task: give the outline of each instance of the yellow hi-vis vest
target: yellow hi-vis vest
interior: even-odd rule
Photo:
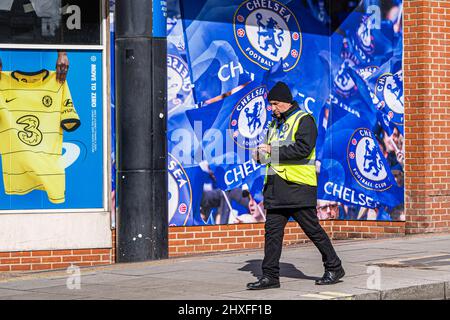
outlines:
[[[267,165],[265,183],[267,183],[267,177],[269,173],[269,166],[283,179],[287,181],[299,184],[304,184],[312,186],[317,186],[317,179],[315,163],[316,155],[316,149],[315,146],[310,155],[305,159],[289,161],[280,161],[273,158],[273,153],[269,164]],[[295,144],[295,135],[298,129],[300,122],[303,117],[309,115],[306,112],[299,110],[288,117],[279,129],[276,128],[276,121],[273,122],[269,129],[267,143],[274,147],[288,146]]]

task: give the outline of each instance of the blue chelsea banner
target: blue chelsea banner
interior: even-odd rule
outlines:
[[[195,98],[200,102],[216,97],[252,80],[261,81],[263,74],[281,61],[283,71],[289,75],[294,96],[310,98],[320,104],[326,100],[328,78],[327,57],[329,53],[329,28],[322,22],[315,18],[313,12],[298,1],[273,1],[234,0],[225,2],[214,0],[199,0],[194,7],[187,1],[181,1],[181,9],[187,46],[188,57],[192,73]],[[319,86],[324,90],[316,90]]]
[[[168,2],[168,19],[169,117],[168,121],[170,202],[170,225],[177,226],[265,222],[263,190],[265,167],[252,160],[252,151],[263,142],[272,118],[270,105],[266,95],[276,82],[283,81],[289,86],[301,109],[315,117],[318,133],[316,148],[316,170],[318,178],[317,216],[322,219],[404,221],[404,172],[405,158],[404,121],[402,0],[383,1],[375,0],[355,1],[352,9],[338,14],[338,21],[324,0],[197,0],[176,0]]]

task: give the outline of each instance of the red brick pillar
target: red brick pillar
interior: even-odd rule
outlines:
[[[410,234],[434,232],[450,232],[450,72],[450,1],[446,0],[435,1],[427,0],[404,0],[404,52],[405,112],[406,164],[405,168],[406,210],[406,233]]]

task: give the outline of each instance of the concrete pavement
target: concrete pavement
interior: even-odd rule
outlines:
[[[263,250],[246,251],[222,254],[181,258],[152,262],[129,264],[121,264],[103,267],[80,269],[79,287],[76,274],[69,275],[66,271],[12,274],[0,274],[0,300],[37,299],[41,300],[104,299],[187,300],[219,300],[272,299],[293,300],[368,299],[374,300],[411,299],[450,299],[450,234],[411,236],[402,238],[374,240],[334,241],[336,250],[343,261],[346,275],[342,282],[333,286],[316,286],[313,281],[322,275],[323,269],[320,255],[316,248],[310,244],[284,248],[281,261],[281,288],[259,291],[249,291],[245,289],[246,283],[254,281],[259,274],[263,255]]]

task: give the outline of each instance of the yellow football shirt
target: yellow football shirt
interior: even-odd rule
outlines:
[[[19,71],[1,73],[0,86],[0,153],[2,158],[3,176],[5,191],[7,195],[25,195],[34,190],[45,190],[51,203],[59,204],[65,202],[65,171],[62,157],[63,129],[67,131],[75,131],[80,125],[80,120],[73,104],[71,95],[67,81],[62,84],[56,80],[56,72],[44,70],[34,73],[27,73]]]

